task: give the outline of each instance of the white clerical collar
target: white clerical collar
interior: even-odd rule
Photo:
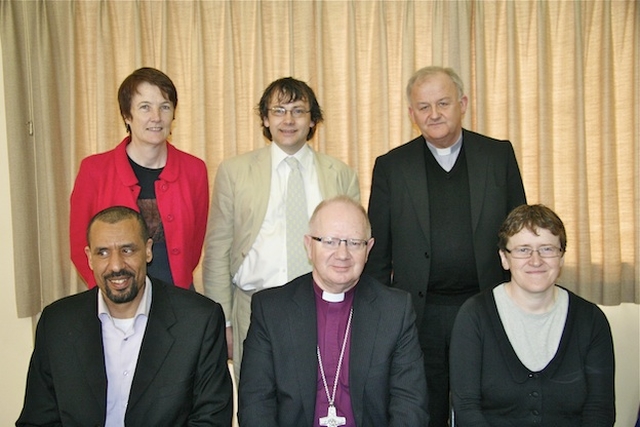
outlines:
[[[450,172],[455,164],[461,150],[462,144],[462,132],[458,139],[452,146],[445,148],[439,148],[435,146],[429,142],[425,140],[428,148],[437,162],[445,171]]]
[[[442,148],[437,148],[436,146],[436,154],[440,156],[443,156],[451,154],[452,150],[452,147]]]
[[[447,156],[453,154],[457,154],[461,148],[462,142],[462,132],[459,137],[454,144],[449,147],[443,148],[439,148],[429,142],[425,140],[430,150],[434,155],[441,156]]]
[[[330,293],[326,291],[322,291],[322,298],[324,301],[336,303],[334,302],[340,302],[344,301],[345,297],[345,293],[344,292],[340,293]]]

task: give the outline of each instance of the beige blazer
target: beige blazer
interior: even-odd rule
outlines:
[[[204,291],[206,295],[222,305],[227,320],[231,319],[232,280],[256,239],[266,214],[270,192],[271,174],[271,161],[270,146],[264,147],[223,161],[218,168],[215,180],[205,242],[205,254],[202,266]],[[321,195],[325,199],[344,194],[358,201],[360,200],[359,182],[355,171],[339,160],[325,154],[314,152],[314,159]]]

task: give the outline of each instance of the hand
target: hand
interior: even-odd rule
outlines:
[[[233,330],[231,326],[227,327],[225,331],[226,338],[228,355],[228,359],[233,359]]]

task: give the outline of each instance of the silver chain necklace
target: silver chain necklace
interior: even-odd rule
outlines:
[[[319,346],[317,346],[317,355],[320,371],[329,405],[327,416],[319,419],[319,426],[336,427],[346,425],[346,417],[337,417],[336,409],[334,404],[339,376],[342,363],[350,330],[353,312],[353,307],[351,307],[347,324],[344,338],[337,366],[331,395],[329,394],[329,390],[324,370],[321,356]]]

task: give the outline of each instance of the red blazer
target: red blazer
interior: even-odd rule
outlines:
[[[158,208],[163,224],[172,276],[176,286],[188,289],[193,282],[193,271],[199,262],[205,235],[209,204],[208,178],[205,163],[200,159],[177,149],[167,142],[167,162],[155,185],[155,189]],[[85,231],[92,216],[105,208],[117,205],[127,206],[138,211],[137,200],[141,188],[129,163],[125,148],[130,141],[128,136],[112,150],[85,158],[81,163],[70,199],[70,246],[71,258],[79,273],[91,289],[96,283],[88,264],[84,249],[87,244]]]

